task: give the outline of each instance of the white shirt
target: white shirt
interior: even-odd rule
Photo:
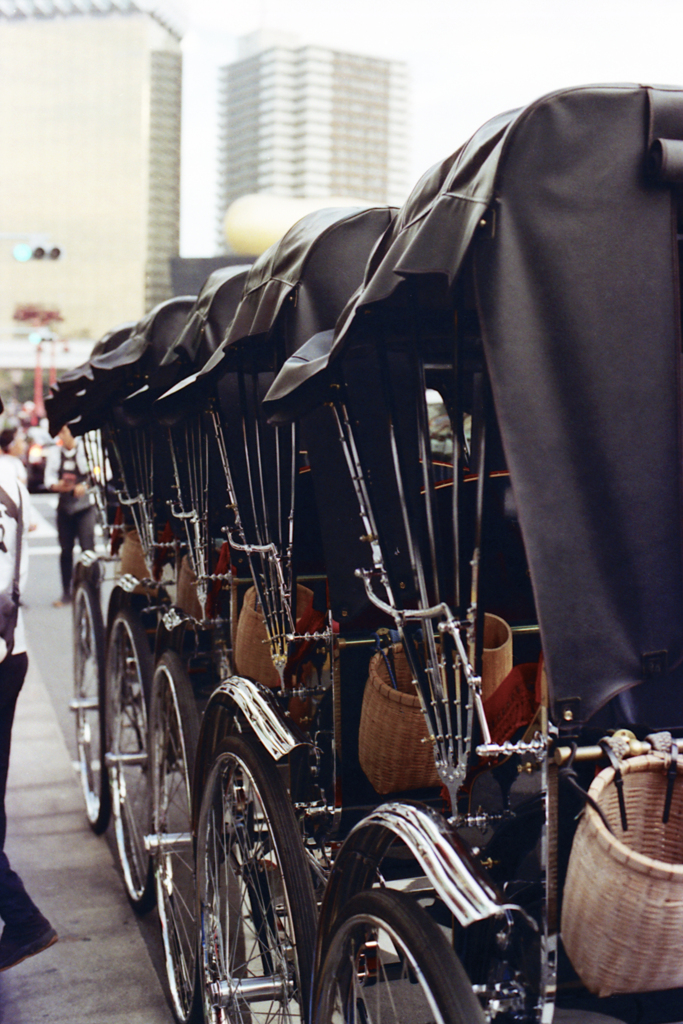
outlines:
[[[67,452],[71,457],[75,457],[77,469],[86,476],[88,472],[88,465],[84,445],[79,437],[75,447],[71,449],[67,449],[61,445],[56,444],[51,446],[47,449],[44,479],[44,486],[49,490],[60,481],[62,460],[62,453]]]
[[[16,456],[6,453],[2,453],[0,456],[0,462],[5,463],[5,462],[12,467],[17,477],[22,484],[27,485],[27,470],[23,462]]]
[[[18,480],[12,466],[5,459],[0,459],[0,485],[7,493],[9,497],[17,503],[21,500],[22,510],[23,531],[20,566],[20,594],[24,594],[28,579],[29,552],[28,547],[28,532],[30,505],[27,490]],[[4,545],[7,551],[0,551],[0,592],[12,593],[16,559],[17,521],[7,514],[0,499],[0,534],[4,530]],[[26,640],[22,609],[20,604],[14,638],[13,654],[26,652]]]

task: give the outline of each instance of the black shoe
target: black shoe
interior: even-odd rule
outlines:
[[[0,940],[0,972],[4,971],[41,952],[59,941],[56,931],[46,920],[44,925],[37,935],[26,929],[9,929],[6,925]]]

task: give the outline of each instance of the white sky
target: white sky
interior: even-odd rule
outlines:
[[[492,115],[527,103],[559,87],[605,82],[639,82],[649,84],[683,84],[683,0],[460,0],[302,0],[185,0],[188,28],[183,42],[184,64],[181,241],[182,255],[212,255],[215,251],[216,213],[216,112],[217,68],[235,58],[237,37],[261,27],[296,33],[303,42],[407,61],[410,69],[411,148],[410,181],[414,182],[430,166],[453,151]]]

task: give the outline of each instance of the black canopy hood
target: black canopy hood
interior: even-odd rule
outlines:
[[[562,90],[487,123],[462,149],[424,176],[372,255],[364,287],[338,323],[333,344],[320,337],[309,360],[288,361],[266,402],[274,415],[290,415],[297,388],[319,392],[328,364],[368,332],[368,324],[387,325],[403,305],[418,301],[437,281],[452,287],[467,260],[473,274],[479,318],[497,414],[529,562],[556,719],[581,724],[618,693],[628,707],[632,687],[634,698],[683,722],[683,599],[681,403],[681,319],[676,216],[683,171],[683,89],[612,85]]]
[[[174,380],[174,373],[167,365],[162,368],[164,358],[180,334],[195,301],[195,297],[176,297],[158,305],[135,325],[125,325],[106,335],[95,345],[89,361],[59,378],[45,404],[51,431],[56,434],[64,423],[69,423],[73,433],[77,435],[98,427],[109,414],[113,403],[121,402],[144,385],[155,384],[157,388],[169,387]]]

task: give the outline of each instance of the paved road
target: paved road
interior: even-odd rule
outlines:
[[[158,923],[154,912],[138,920],[125,897],[111,834],[96,838],[86,823],[81,794],[72,765],[75,754],[75,736],[68,705],[71,694],[71,610],[51,606],[60,593],[54,512],[55,500],[46,494],[33,499],[40,527],[31,534],[30,584],[26,596],[30,671],[17,708],[8,796],[8,854],[34,897],[60,933],[58,945],[0,976],[0,1024],[164,1024],[174,1020],[165,990]]]

